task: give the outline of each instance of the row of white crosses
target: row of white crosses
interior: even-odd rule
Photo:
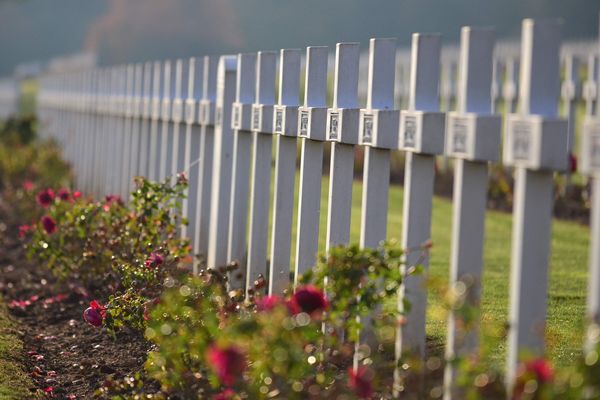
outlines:
[[[394,109],[395,39],[371,39],[369,53],[366,108],[358,107],[359,44],[339,43],[335,51],[333,106],[326,108],[328,55],[326,47],[307,48],[304,105],[299,105],[301,50],[282,49],[279,59],[279,96],[275,99],[277,52],[196,58],[190,60],[98,69],[71,77],[58,75],[45,78],[39,98],[47,135],[56,136],[75,166],[81,188],[99,195],[108,191],[126,195],[136,174],[156,179],[168,179],[185,170],[191,182],[182,208],[191,225],[181,228],[181,234],[192,238],[194,253],[205,255],[208,268],[236,261],[241,269],[233,276],[231,286],[249,289],[260,276],[267,277],[269,294],[281,293],[315,262],[318,243],[322,169],[324,141],[331,141],[331,155],[326,248],[349,242],[354,153],[356,145],[365,148],[360,246],[375,247],[388,237],[387,230],[390,154],[399,149],[406,153],[402,243],[406,251],[406,269],[420,262],[427,271],[428,261],[420,247],[430,239],[435,157],[441,153],[455,159],[454,218],[450,280],[452,287],[467,287],[469,303],[477,307],[480,301],[487,174],[487,163],[499,159],[501,118],[491,115],[494,32],[488,29],[463,28],[457,89],[457,110],[446,115],[439,112],[440,36],[436,34],[413,34],[407,110]],[[565,169],[568,139],[566,121],[556,118],[559,93],[559,59],[560,25],[557,21],[523,22],[523,41],[520,68],[519,113],[507,116],[504,152],[505,163],[515,168],[516,176],[507,385],[511,386],[521,350],[543,352],[552,197],[553,171]],[[427,295],[424,285],[426,275],[407,276],[398,298],[401,311],[406,298],[413,304],[397,333],[396,358],[408,352],[424,357]],[[478,347],[478,326],[463,331],[460,315],[450,314],[447,359],[474,353]],[[302,143],[297,235],[293,279],[290,275],[297,142]],[[271,248],[267,258],[272,151],[273,134],[276,138]],[[446,398],[461,398],[454,384],[454,368],[449,362],[446,372]]]

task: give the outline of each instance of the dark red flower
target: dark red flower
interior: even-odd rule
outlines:
[[[93,300],[90,305],[83,313],[83,317],[86,322],[95,327],[101,326],[106,315],[106,309],[95,300]]]
[[[282,298],[276,295],[269,295],[271,296],[267,296],[259,298],[256,302],[256,309],[259,311],[270,311],[280,304],[284,304]]]
[[[231,389],[227,388],[221,392],[214,395],[213,394],[212,400],[232,400],[236,397],[233,397],[237,394]]]
[[[152,252],[149,257],[145,260],[145,266],[149,268],[154,268],[158,267],[163,264],[164,260],[163,256],[160,253],[156,252]]]
[[[39,205],[45,208],[49,207],[52,203],[54,200],[54,191],[50,188],[49,188],[39,192],[37,196],[37,201]]]
[[[327,309],[328,305],[328,302],[323,292],[318,288],[313,285],[305,285],[297,289],[290,300],[289,305],[292,313],[297,313],[304,312],[313,316]]]
[[[231,386],[242,374],[246,367],[246,357],[237,347],[233,346],[222,348],[215,345],[212,345],[207,351],[206,357],[211,367],[223,385]]]
[[[57,195],[59,199],[63,201],[67,201],[70,200],[71,196],[69,189],[65,188],[60,188],[57,194]]]
[[[52,234],[57,231],[56,230],[56,223],[52,217],[46,215],[41,218],[41,222],[44,229],[46,233],[51,234]]]
[[[553,378],[553,371],[551,366],[549,362],[543,358],[539,358],[537,359],[531,360],[525,363],[525,370],[528,372],[533,372],[539,382],[545,383],[551,381]]]
[[[26,233],[30,230],[31,227],[28,225],[23,225],[19,226],[19,234],[18,234],[20,238],[24,237]]]
[[[571,173],[575,173],[577,172],[578,164],[577,156],[572,153],[570,153],[569,156],[569,170]]]
[[[23,182],[23,189],[28,192],[34,189],[34,183],[32,181],[28,180],[27,180]]]
[[[364,367],[360,367],[356,370],[349,368],[348,371],[348,385],[355,393],[360,399],[370,399],[373,395],[373,390],[371,380],[371,371]]]

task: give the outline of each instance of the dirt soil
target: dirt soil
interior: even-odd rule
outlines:
[[[27,361],[26,369],[47,398],[66,399],[85,399],[94,398],[94,394],[109,379],[120,379],[142,370],[150,345],[138,332],[124,331],[113,337],[103,330],[90,326],[83,319],[81,315],[94,295],[74,283],[58,285],[48,273],[27,261],[22,244],[18,239],[18,224],[13,217],[0,210],[0,291],[19,327],[24,345],[23,352]],[[144,385],[144,392],[158,392],[158,385],[152,381]]]

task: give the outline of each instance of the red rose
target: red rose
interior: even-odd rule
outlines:
[[[18,234],[20,238],[24,237],[26,233],[30,230],[30,226],[28,225],[23,225],[19,226],[19,234]]]
[[[51,234],[52,234],[57,231],[56,230],[56,223],[52,217],[46,215],[41,218],[41,222],[44,229],[46,233]]]
[[[60,188],[57,194],[57,195],[59,199],[63,201],[67,201],[70,200],[71,195],[69,189],[65,188]]]
[[[75,191],[73,194],[73,198],[75,199],[79,199],[82,195],[83,194],[79,191]]]
[[[246,358],[242,351],[233,346],[221,348],[213,344],[207,351],[206,357],[213,370],[223,385],[231,386],[242,374],[246,367]]]
[[[23,189],[28,192],[34,189],[34,183],[32,181],[28,180],[27,180],[23,182]]]
[[[256,309],[259,311],[270,311],[280,304],[283,304],[282,298],[276,295],[272,295],[268,296],[262,297],[256,301]]]
[[[83,317],[86,322],[95,327],[101,326],[106,315],[106,309],[95,300],[93,300],[90,305],[83,313]]]
[[[154,268],[158,267],[163,264],[164,260],[163,256],[160,253],[156,252],[152,252],[149,257],[145,260],[145,266],[149,268]]]
[[[54,200],[54,192],[52,189],[48,188],[39,192],[37,196],[37,201],[39,205],[45,208],[49,207],[52,203]]]
[[[290,307],[292,313],[297,313],[304,312],[313,316],[327,309],[328,305],[328,302],[324,295],[323,291],[312,285],[308,285],[297,288],[289,303]]]
[[[553,378],[553,371],[551,366],[548,361],[542,358],[537,358],[539,359],[532,360],[525,363],[525,370],[531,372],[535,374],[538,381],[543,383],[551,381]]]
[[[371,382],[371,371],[364,367],[360,367],[356,370],[349,368],[348,371],[348,385],[355,393],[360,399],[370,399],[373,395],[373,390]]]

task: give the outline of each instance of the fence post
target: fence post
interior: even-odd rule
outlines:
[[[498,57],[494,55],[492,78],[491,96],[492,98],[492,113],[499,113],[499,105],[501,98],[501,91],[503,76],[502,78],[503,64],[502,60]]]
[[[203,84],[204,66],[202,58],[191,57],[188,62],[188,75],[187,96],[184,107],[185,139],[183,158],[184,158],[184,164],[188,169],[188,187],[186,191],[186,196],[182,202],[182,215],[187,219],[188,224],[181,227],[181,238],[190,238],[192,247],[194,249],[195,241],[194,228],[197,221],[198,192],[200,163],[200,145],[201,129],[197,121],[197,111],[203,88]]]
[[[214,121],[215,129],[213,159],[213,180],[211,190],[211,203],[207,265],[210,269],[227,264],[227,242],[229,223],[231,178],[232,172],[233,133],[231,127],[231,110],[235,97],[237,68],[235,56],[220,56],[217,79],[217,92]]]
[[[450,268],[450,289],[463,294],[465,300],[464,307],[474,307],[479,313],[483,260],[484,230],[488,176],[488,162],[498,161],[501,138],[501,116],[489,115],[494,103],[491,93],[495,33],[493,29],[463,27],[461,33],[460,61],[458,83],[457,111],[447,115],[445,152],[448,156],[455,158],[452,244]],[[448,323],[448,334],[446,350],[446,365],[444,381],[445,391],[445,399],[458,399],[464,397],[455,385],[456,359],[477,353],[479,341],[479,315],[470,324],[451,308]]]
[[[198,172],[197,215],[195,222],[194,241],[194,254],[203,256],[205,262],[208,252],[209,232],[209,228],[211,204],[211,191],[213,179],[213,159],[215,128],[215,107],[217,80],[217,69],[219,58],[215,56],[205,56],[203,59],[202,98],[199,104],[197,120],[200,126],[200,142]],[[194,264],[196,270],[198,266],[197,260]]]
[[[252,103],[255,98],[255,90],[262,92],[267,81],[274,81],[274,70],[271,76],[265,75],[260,71],[257,75],[257,58],[255,53],[246,53],[237,55],[237,68],[236,99],[232,106],[231,128],[233,129],[233,166],[231,190],[231,205],[229,225],[228,250],[227,261],[232,262],[237,262],[239,266],[238,270],[230,278],[229,285],[235,288],[244,288],[246,281],[245,276],[246,268],[247,246],[246,238],[247,232],[249,185],[249,178],[251,161],[252,141],[251,127],[252,117]],[[274,93],[274,83],[267,87]]]
[[[254,281],[259,275],[266,276],[266,265],[264,257],[266,250],[266,228],[268,220],[272,150],[273,114],[275,99],[276,52],[258,52],[256,75],[256,90],[255,101],[252,106],[251,127],[253,134],[253,147],[254,151],[252,163],[250,214],[250,231],[245,288],[250,288]]]
[[[338,43],[336,47],[333,98],[333,103],[327,114],[327,138],[331,143],[327,229],[326,240],[326,251],[328,252],[331,246],[348,244],[349,240],[351,218],[354,157],[354,146],[358,144],[359,123],[358,92],[358,82],[360,49],[358,43]]]
[[[443,153],[445,115],[439,111],[438,94],[440,58],[440,34],[420,34],[416,33],[412,38],[411,71],[409,106],[407,110],[402,110],[400,118],[399,148],[406,152],[404,187],[402,241],[402,246],[405,251],[405,264],[404,271],[418,264],[424,267],[423,274],[405,276],[398,300],[399,310],[404,313],[406,324],[399,326],[396,339],[396,355],[397,359],[408,353],[420,358],[425,357],[425,319],[427,299],[425,284],[429,261],[427,257],[422,257],[422,245],[431,238],[431,217],[436,155]],[[406,311],[404,307],[404,301],[410,301],[410,310]]]
[[[390,166],[390,150],[397,148],[399,111],[394,109],[394,84],[395,72],[396,40],[392,38],[379,38],[370,40],[366,107],[360,110],[359,124],[360,144],[365,147],[364,154],[360,246],[364,248],[375,248],[386,239]],[[354,360],[354,369],[363,356],[360,345],[356,342]],[[371,327],[364,327],[364,333],[370,337],[372,332]],[[365,326],[371,322],[366,317],[362,322]]]
[[[567,169],[567,121],[556,118],[560,92],[559,73],[559,52],[561,23],[557,20],[537,20],[525,19],[522,26],[521,64],[519,96],[520,109],[518,114],[508,114],[506,121],[506,130],[504,150],[504,160],[507,165],[515,167],[515,187],[513,213],[513,222],[509,322],[506,383],[509,394],[513,387],[517,366],[527,352],[539,356],[544,352],[544,335],[547,305],[548,267],[549,262],[553,196],[553,171]]]
[[[300,175],[299,198],[297,216],[297,233],[294,284],[296,284],[300,276],[315,265],[316,256],[318,249],[323,157],[327,111],[326,101],[327,89],[328,59],[328,48],[312,46],[307,48],[306,55],[306,65],[304,106],[298,108],[299,115],[297,132],[302,144]]]
[[[280,59],[280,69],[279,100],[274,112],[274,132],[277,136],[274,184],[273,212],[269,280],[269,294],[280,294],[289,286],[290,277],[291,230],[293,211],[295,183],[297,126],[299,98],[299,87],[301,52],[296,49],[282,49]],[[256,262],[262,262],[263,256],[262,249],[266,249],[266,236],[262,236],[267,228],[268,217],[262,215],[257,236],[260,246],[256,255]],[[250,253],[254,252],[256,248],[250,247]],[[254,257],[249,257],[250,262]]]

